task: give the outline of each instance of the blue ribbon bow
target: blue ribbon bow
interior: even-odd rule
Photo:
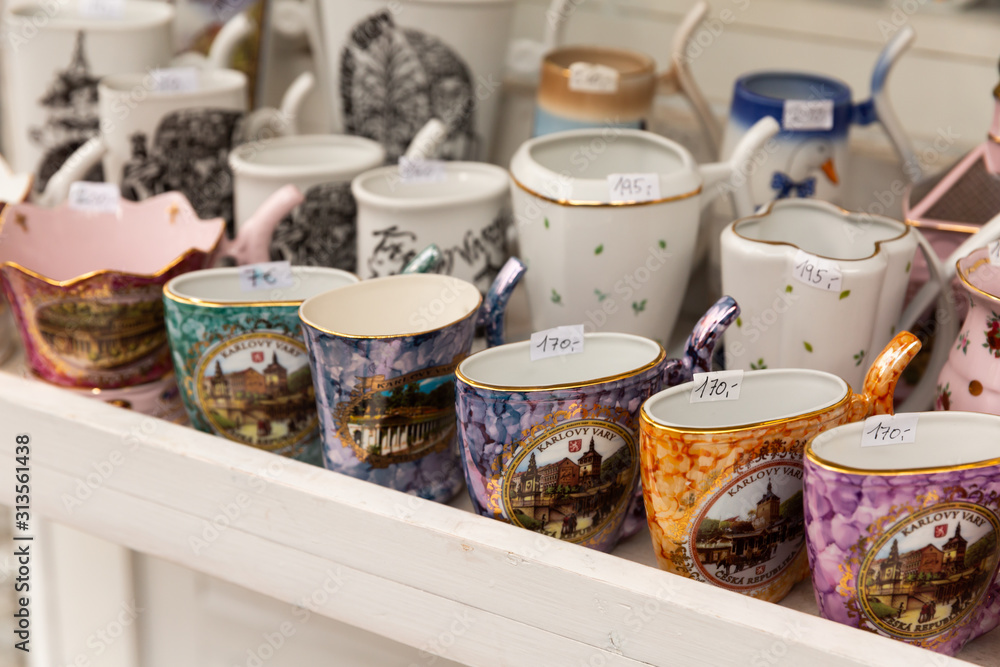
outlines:
[[[796,197],[805,198],[812,197],[815,192],[816,179],[812,177],[807,178],[800,182],[793,181],[789,176],[782,172],[775,171],[772,177],[771,188],[778,192],[776,199],[788,198],[792,196],[793,190]]]

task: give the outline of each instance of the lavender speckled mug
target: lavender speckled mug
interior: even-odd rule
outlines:
[[[334,290],[306,300],[299,309],[317,401],[325,467],[329,469],[438,502],[447,502],[461,489],[463,477],[455,440],[456,429],[454,372],[458,364],[469,355],[477,323],[485,324],[488,339],[496,343],[502,336],[502,316],[508,297],[524,272],[524,265],[512,257],[499,273],[484,302],[478,289],[470,283],[450,276],[427,274],[399,275],[370,280]]]
[[[608,551],[645,522],[638,472],[638,411],[644,400],[663,387],[690,380],[693,372],[709,371],[715,342],[740,312],[736,302],[724,296],[703,316],[688,339],[684,358],[668,360],[660,344],[644,337],[620,333],[586,333],[583,353],[530,361],[529,342],[512,343],[481,352],[460,363],[457,372],[457,405],[464,470],[473,504],[478,513],[585,546]]]
[[[861,448],[864,422],[837,427],[818,435],[805,449],[804,500],[808,555],[818,607],[823,617],[952,656],[968,642],[1000,624],[1000,589],[996,580],[998,565],[997,537],[1000,530],[1000,416],[970,413],[919,413],[914,443]]]

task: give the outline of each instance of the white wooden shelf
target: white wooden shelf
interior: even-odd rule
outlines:
[[[77,396],[8,374],[0,374],[0,454],[8,471],[14,468],[14,433],[31,434],[32,512],[128,548],[159,557],[316,613],[468,665],[807,665],[967,664],[817,618],[808,583],[799,586],[783,605],[769,604],[656,570],[646,534],[623,543],[614,554],[603,554],[474,515],[463,500],[455,506],[440,505]],[[973,642],[960,657],[978,664],[999,664],[1000,632]],[[69,503],[81,482],[105,461],[113,468],[84,501]],[[0,485],[0,503],[13,504],[12,484]]]

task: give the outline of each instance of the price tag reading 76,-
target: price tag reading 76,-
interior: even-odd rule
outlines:
[[[919,413],[904,413],[897,415],[880,415],[867,418],[864,423],[861,447],[881,446],[885,445],[910,443],[915,442]]]
[[[584,353],[584,325],[561,326],[533,333],[530,342],[530,360],[535,361],[550,357]]]
[[[266,289],[280,289],[293,287],[295,282],[289,261],[278,261],[242,266],[239,273],[240,287],[242,291],[254,291]]]
[[[796,280],[817,289],[828,291],[842,292],[842,274],[839,265],[835,262],[817,257],[799,249],[793,260],[792,271],[792,277]]]
[[[693,378],[693,386],[690,396],[690,403],[737,400],[740,396],[744,373],[742,369],[704,373],[694,373]]]

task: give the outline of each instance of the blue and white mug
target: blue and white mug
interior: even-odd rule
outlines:
[[[769,116],[781,123],[782,130],[766,147],[762,159],[749,174],[754,202],[758,206],[775,199],[814,197],[843,206],[842,172],[847,163],[849,129],[853,125],[881,124],[904,165],[904,170],[911,181],[919,178],[919,169],[909,141],[902,131],[888,99],[885,84],[892,66],[913,39],[913,29],[907,28],[898,33],[881,52],[872,75],[871,98],[859,103],[852,102],[851,89],[838,79],[814,74],[782,71],[768,71],[749,74],[736,80],[730,116],[723,138],[722,155],[728,156],[745,133],[761,118]]]

